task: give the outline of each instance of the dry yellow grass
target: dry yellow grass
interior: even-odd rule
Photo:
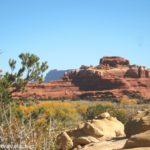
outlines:
[[[137,104],[137,99],[130,99],[126,97],[122,98],[119,102],[120,104],[129,105],[133,105]]]

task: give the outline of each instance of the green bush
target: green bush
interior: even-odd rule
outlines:
[[[89,107],[86,112],[85,117],[86,120],[90,119],[94,119],[94,118],[102,113],[106,112],[110,113],[111,116],[115,117],[123,123],[126,123],[127,122],[129,118],[127,114],[127,111],[123,109],[117,109],[112,106],[107,105],[103,105],[99,104],[98,105],[92,106]]]
[[[92,119],[104,112],[108,111],[109,108],[109,110],[113,108],[110,106],[106,106],[99,104],[100,105],[90,106],[88,108],[86,114],[86,116],[85,116],[87,120],[90,119]]]

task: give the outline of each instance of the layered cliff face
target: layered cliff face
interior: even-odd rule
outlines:
[[[59,99],[57,100],[64,98],[69,99],[73,99],[80,96],[80,91],[78,87],[73,85],[71,82],[69,82],[61,80],[56,80],[58,81],[53,81],[46,83],[39,84],[37,83],[28,84],[24,92],[19,92],[13,93],[13,97],[15,98],[36,99],[50,99],[48,100],[55,99]]]
[[[65,73],[63,79],[58,81],[51,81],[51,82],[39,85],[39,84],[33,85],[35,84],[27,85],[26,92],[22,93],[15,93],[13,97],[25,97],[44,98],[75,98],[79,97],[85,99],[89,98],[98,99],[118,99],[124,96],[139,98],[150,99],[150,93],[149,95],[150,85],[150,70],[143,66],[131,65],[130,64],[129,60],[119,57],[103,57],[100,62],[97,66],[86,66],[82,65],[79,69],[73,70],[69,73]]]
[[[130,78],[137,81],[142,78],[150,79],[150,72],[146,67],[140,66],[132,65],[131,66],[129,61],[123,58],[119,57],[102,57],[104,58],[100,59],[100,64],[97,66],[92,67],[94,66],[88,67],[89,66],[83,68],[83,65],[79,70],[75,70],[67,74],[65,74],[64,79],[65,80],[73,82],[75,85],[79,86],[81,90],[107,90],[125,88],[129,88],[130,84],[129,82],[128,84],[128,79]]]

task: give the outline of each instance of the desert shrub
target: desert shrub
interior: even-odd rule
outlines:
[[[119,100],[119,103],[125,105],[133,105],[137,104],[137,99],[133,99],[129,98],[125,97],[127,98],[121,98],[123,99]]]
[[[92,119],[104,112],[108,111],[109,108],[109,110],[113,108],[111,106],[107,106],[106,104],[106,106],[99,104],[94,106],[89,106],[86,113],[86,119],[89,120],[87,119]]]
[[[107,112],[111,113],[109,114],[112,115],[114,117],[115,117],[123,123],[126,123],[128,119],[127,113],[128,112],[122,109],[117,109],[112,106],[108,105],[103,105],[99,104],[94,106],[89,106],[89,108],[87,110],[85,118],[85,119],[89,120],[87,119],[94,119],[94,118],[102,113]]]
[[[86,118],[86,114],[88,107],[89,106],[83,105],[79,106],[77,106],[77,111],[82,118],[82,119]]]
[[[24,119],[28,119],[29,120],[30,116],[36,123],[36,120],[39,120],[39,118],[42,118],[48,121],[51,119],[56,121],[57,119],[57,124],[64,127],[69,127],[73,125],[77,122],[78,122],[79,118],[80,118],[76,108],[72,104],[68,102],[52,101],[50,102],[42,102],[38,104],[29,105],[25,106],[19,106],[17,109],[17,114],[20,115],[20,113],[23,118],[24,116]]]
[[[55,126],[54,127],[53,122],[51,123],[48,122],[44,116],[40,115],[35,119],[33,119],[35,116],[32,118],[30,114],[32,114],[29,112],[34,112],[34,107],[30,107],[27,109],[26,107],[20,106],[18,108],[18,105],[14,103],[9,103],[9,105],[0,105],[0,136],[2,139],[2,144],[4,144],[9,145],[7,144],[16,145],[24,145],[24,144],[28,145],[32,145],[36,148],[34,149],[50,149],[55,150],[56,145],[55,144],[55,140],[57,135],[60,131],[57,127],[57,122],[55,122]]]
[[[5,88],[4,87],[4,86],[9,84],[8,83],[5,79],[0,79],[0,104],[7,104],[12,100],[10,92]]]
[[[130,117],[127,111],[128,110],[122,109],[117,109],[113,108],[112,111],[108,112],[114,117],[115,117],[124,124],[128,121]]]
[[[64,130],[76,127],[76,126],[80,120],[80,115],[77,109],[77,104],[72,102],[51,101],[53,102],[39,102],[38,104],[34,102],[30,102],[24,103],[23,102],[16,104],[4,105],[0,105],[0,135],[3,135],[4,138],[3,143],[10,144],[20,144],[24,143],[28,145],[34,145],[36,150],[37,149],[50,149],[55,150],[56,146],[55,141],[58,134]]]

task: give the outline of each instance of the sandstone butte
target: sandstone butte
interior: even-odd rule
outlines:
[[[24,92],[18,92],[13,94],[13,98],[26,98],[47,99],[74,99],[78,98],[85,99],[99,99],[97,100],[104,99],[117,100],[120,98],[125,96],[134,98],[143,99],[149,102],[150,98],[150,92],[149,94],[150,86],[150,70],[144,66],[132,65],[130,64],[129,60],[125,59],[121,57],[104,57],[100,59],[99,65],[95,66],[87,66],[81,65],[80,69],[76,69],[68,73],[65,73],[63,78],[61,80],[53,81],[47,83],[43,83],[39,84],[33,83],[28,84]]]

